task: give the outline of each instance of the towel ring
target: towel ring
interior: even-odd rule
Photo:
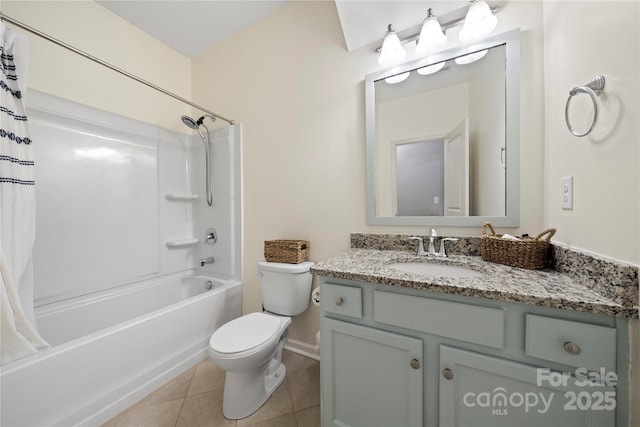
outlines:
[[[600,95],[604,89],[605,81],[604,76],[595,76],[590,82],[583,86],[574,87],[569,93],[569,97],[567,100],[565,110],[565,119],[568,129],[574,136],[583,137],[589,134],[593,130],[598,118],[598,105],[596,97]],[[590,96],[594,108],[594,112],[592,122],[590,126],[586,132],[582,133],[577,132],[572,126],[569,119],[569,107],[572,98],[580,93],[584,93]]]

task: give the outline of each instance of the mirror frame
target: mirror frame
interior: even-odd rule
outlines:
[[[520,223],[520,30],[517,29],[484,39],[471,45],[465,45],[442,51],[427,57],[405,63],[395,67],[365,75],[366,161],[367,225],[436,226],[458,226],[465,227],[480,226],[485,222],[491,222],[494,226],[505,227],[519,227]],[[505,44],[506,66],[505,73],[506,95],[505,104],[506,117],[505,121],[506,173],[506,193],[505,216],[468,216],[464,217],[442,216],[380,216],[376,215],[375,142],[375,82],[384,78],[461,56],[473,52],[494,47]]]

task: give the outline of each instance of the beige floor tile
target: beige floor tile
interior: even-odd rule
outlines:
[[[282,416],[263,421],[251,425],[248,427],[297,427],[296,419],[293,413],[291,413]],[[301,425],[301,427],[307,427],[302,425]]]
[[[177,399],[172,401],[131,409],[120,415],[116,427],[174,427],[183,404],[184,399]]]
[[[189,396],[185,400],[176,427],[236,427],[236,420],[229,420],[224,417],[222,411],[222,403],[223,389],[203,393]]]
[[[187,393],[189,396],[194,394],[223,389],[226,371],[216,367],[210,360],[206,359],[196,365],[192,381]]]
[[[296,411],[320,404],[320,369],[319,365],[314,365],[306,368],[295,370],[287,374],[293,405]]]
[[[316,365],[319,365],[319,361],[312,359],[290,351],[285,350],[283,353],[283,362],[287,368],[287,372],[291,372],[298,369],[305,368]]]
[[[190,384],[192,378],[196,369],[192,367],[150,394],[133,406],[135,408],[166,402],[186,397]]]
[[[284,381],[283,383],[274,393],[261,408],[253,414],[246,418],[237,421],[237,427],[245,427],[263,421],[294,412],[290,396],[287,381]]]
[[[311,407],[295,412],[296,421],[299,427],[321,427],[321,418],[320,405]]]

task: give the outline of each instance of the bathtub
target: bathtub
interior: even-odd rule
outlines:
[[[133,404],[161,385],[206,357],[209,338],[215,329],[241,314],[241,282],[204,275],[198,270],[190,270],[182,273],[139,282],[96,295],[50,304],[36,309],[36,320],[43,337],[52,344],[52,348],[3,366],[0,374],[1,394],[1,424],[6,426],[61,425],[99,425]]]

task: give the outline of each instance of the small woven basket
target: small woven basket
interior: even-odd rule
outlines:
[[[534,238],[526,238],[515,240],[505,239],[500,235],[496,234],[492,225],[487,222],[482,225],[481,250],[481,256],[483,260],[496,263],[529,269],[542,269],[546,266],[550,244],[550,240],[556,232],[556,228],[550,228],[540,233]],[[491,234],[487,234],[487,228],[491,230]]]
[[[309,242],[305,240],[270,240],[264,242],[264,252],[265,260],[269,262],[275,262],[297,264],[305,261],[308,259],[309,247]]]

